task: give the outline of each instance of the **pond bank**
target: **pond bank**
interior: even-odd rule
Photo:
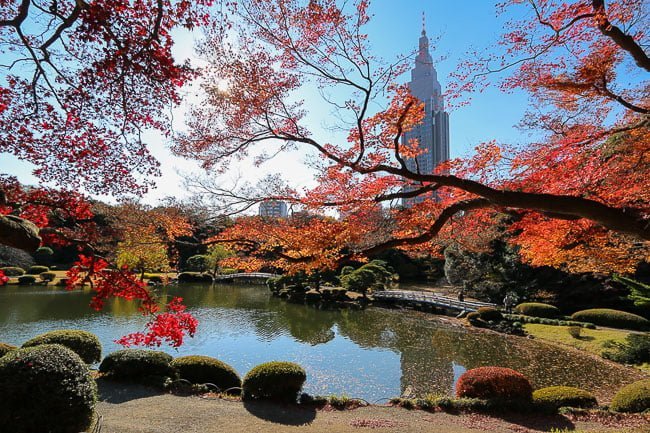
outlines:
[[[578,421],[566,416],[508,415],[497,417],[480,414],[454,415],[440,412],[436,413],[383,406],[372,406],[349,410],[319,410],[260,402],[251,403],[195,397],[182,397],[165,394],[161,395],[141,386],[110,384],[103,384],[100,389],[101,399],[97,409],[101,419],[102,432],[113,433],[165,433],[270,432],[321,432],[334,433],[356,431],[379,431],[407,433],[419,433],[423,431],[437,431],[449,433],[474,433],[478,431],[513,433],[529,433],[548,431],[552,428],[604,433],[640,433],[644,431],[642,423],[638,418],[615,421],[597,422],[593,420]]]

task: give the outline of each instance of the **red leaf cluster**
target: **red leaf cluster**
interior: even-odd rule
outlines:
[[[459,379],[456,386],[456,396],[461,397],[488,399],[517,399],[526,401],[531,400],[533,389],[528,379],[522,374],[512,369],[500,367],[479,367],[465,372]]]

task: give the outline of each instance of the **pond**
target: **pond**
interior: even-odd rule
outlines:
[[[175,356],[198,354],[213,356],[230,364],[243,376],[251,367],[269,360],[285,360],[297,362],[307,370],[306,392],[319,395],[342,394],[374,402],[400,395],[407,387],[420,396],[427,393],[452,394],[456,380],[467,369],[489,365],[507,366],[526,374],[536,386],[567,385],[582,387],[609,396],[622,384],[632,380],[625,369],[592,357],[526,339],[470,330],[438,320],[433,316],[415,312],[372,308],[362,311],[323,311],[274,299],[264,286],[215,285],[184,285],[160,289],[162,296],[183,296],[190,310],[200,321],[197,335],[178,349],[166,348],[161,349]],[[17,345],[38,334],[55,329],[84,329],[99,336],[106,354],[120,348],[113,340],[127,333],[141,330],[145,322],[134,303],[122,300],[113,300],[99,313],[88,308],[90,291],[67,291],[41,286],[7,286],[0,289],[0,341]]]

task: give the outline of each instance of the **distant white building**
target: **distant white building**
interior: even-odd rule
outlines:
[[[411,93],[425,104],[425,116],[422,123],[405,133],[402,138],[402,144],[408,143],[412,139],[418,139],[420,148],[426,151],[417,157],[404,159],[410,171],[426,174],[432,173],[439,163],[449,160],[449,115],[444,109],[444,101],[441,88],[429,49],[429,42],[423,22],[423,28],[419,43],[419,51],[415,61],[415,66],[411,72],[411,80],[408,84]],[[407,207],[424,200],[421,196],[402,200],[402,204]],[[404,191],[412,190],[412,188],[405,188]]]
[[[282,218],[288,218],[288,208],[287,204],[283,201],[277,200],[267,200],[259,204],[259,216],[263,217]]]

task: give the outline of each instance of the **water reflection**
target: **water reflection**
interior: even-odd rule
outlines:
[[[198,335],[178,350],[163,349],[174,355],[203,354],[217,357],[231,364],[242,374],[258,363],[276,359],[296,361],[307,369],[309,376],[306,391],[320,394],[338,393],[373,400],[399,395],[408,387],[420,395],[427,393],[451,393],[456,379],[466,369],[487,365],[499,365],[514,368],[529,376],[536,386],[568,384],[596,391],[629,381],[618,367],[587,356],[579,356],[551,346],[520,338],[507,338],[497,335],[473,332],[423,319],[421,314],[372,308],[364,311],[322,311],[288,303],[271,297],[264,287],[185,285],[161,290],[161,296],[183,296],[189,310],[201,320]],[[54,288],[11,286],[0,289],[0,341],[19,344],[35,335],[49,330],[65,328],[85,329],[100,336],[105,354],[118,348],[112,339],[141,328],[145,322],[134,303],[121,300],[112,300],[101,313],[88,308],[90,292],[67,292]]]

